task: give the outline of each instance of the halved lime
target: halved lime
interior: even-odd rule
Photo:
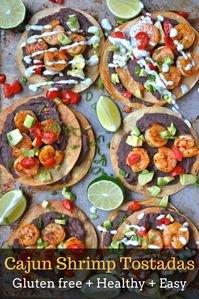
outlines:
[[[105,0],[107,1],[107,5],[109,9],[116,17],[124,19],[130,19],[138,15],[141,11],[143,7],[143,4],[138,0]]]
[[[26,10],[24,3],[23,4],[22,0],[1,0],[0,3],[0,28],[7,29],[14,28],[16,27],[23,22],[24,18],[25,18]]]
[[[115,284],[116,282],[119,283],[119,280],[114,276],[110,274],[97,274],[88,279],[83,285],[81,289],[81,292],[85,295],[90,298],[97,299],[102,299],[100,298],[107,299],[114,298],[120,294],[120,289],[118,288],[107,288],[102,286],[98,288],[98,281],[99,279],[103,280],[106,279],[107,285],[109,281],[113,282]]]
[[[20,218],[22,214],[23,214],[26,207],[26,199],[22,191],[20,190],[13,190],[8,192],[0,198],[0,224],[9,224],[15,221],[19,218]]]
[[[100,123],[107,131],[114,132],[118,130],[121,124],[121,116],[118,108],[114,102],[109,98],[105,96],[101,96],[98,101],[97,103],[96,110],[98,119]]]
[[[102,176],[104,177],[99,177],[99,178],[92,181],[89,186],[87,191],[88,193],[88,198],[92,205],[93,205],[98,209],[105,210],[103,211],[108,211],[113,210],[119,207],[122,203],[124,199],[124,190],[117,178],[107,177]]]

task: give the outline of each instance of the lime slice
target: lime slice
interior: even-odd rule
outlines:
[[[98,280],[102,280],[103,282],[106,278],[106,281],[107,285],[109,281],[113,282],[115,285],[115,283],[119,283],[119,280],[114,276],[110,274],[97,274],[93,276],[90,279],[84,283],[81,289],[81,292],[85,295],[90,298],[97,299],[102,299],[100,298],[107,299],[114,298],[120,294],[120,289],[118,288],[105,288],[102,286],[98,288]],[[90,286],[88,285],[91,284]]]
[[[138,15],[141,11],[143,7],[143,4],[138,0],[105,0],[107,1],[107,5],[109,9],[116,17],[124,19],[130,19]]]
[[[97,179],[96,179],[90,183],[90,184],[87,191],[88,193],[88,198],[92,205],[93,205],[98,209],[105,210],[103,211],[108,211],[113,210],[119,207],[122,203],[124,199],[124,192],[123,188],[118,180],[113,178],[107,177],[101,177]]]
[[[26,207],[26,199],[21,190],[13,190],[3,195],[0,199],[0,224],[9,224],[15,221],[19,218],[20,218],[24,211]]]
[[[107,131],[114,132],[118,130],[121,124],[121,116],[118,108],[114,102],[109,98],[105,96],[101,96],[98,101],[97,103],[96,110],[98,119],[100,123]]]
[[[16,27],[23,22],[24,18],[25,18],[26,10],[25,6],[21,0],[1,0],[0,15],[0,28],[7,29],[14,28]]]

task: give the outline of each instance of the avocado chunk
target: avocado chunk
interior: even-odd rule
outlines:
[[[66,220],[64,219],[55,219],[55,223],[58,224],[62,225],[66,225]]]
[[[184,185],[188,185],[195,184],[197,181],[197,177],[196,175],[188,174],[184,174],[180,175],[180,181],[181,185],[186,186]]]
[[[65,46],[66,45],[70,44],[72,41],[69,37],[64,34],[58,34],[58,36],[57,36],[60,43]]]
[[[173,64],[174,61],[168,56],[164,58],[163,63],[170,65]]]
[[[23,125],[27,128],[32,128],[36,120],[34,117],[28,114],[25,119]]]
[[[118,74],[114,73],[111,75],[111,82],[114,84],[116,84],[120,82]]]
[[[135,90],[134,93],[135,97],[139,98],[143,98],[143,94],[141,90],[141,88],[140,90],[139,88]]]
[[[160,37],[160,43],[164,43],[164,39],[165,35],[161,22],[159,20],[157,21],[156,22],[154,25],[155,26],[159,29],[160,35],[161,39]]]
[[[138,184],[142,186],[146,185],[148,182],[152,181],[154,175],[154,171],[149,171],[151,172],[147,171],[144,171],[138,175]]]
[[[78,20],[76,16],[77,15],[69,15],[69,17],[66,23],[67,23],[67,25],[72,32],[74,32],[80,29],[80,25]]]
[[[161,193],[161,188],[157,186],[153,186],[146,189],[152,194],[150,195],[155,196],[159,195],[160,191]]]
[[[41,169],[39,174],[39,178],[41,182],[44,182],[52,180],[51,179],[51,173],[46,169]]]
[[[170,197],[166,196],[162,198],[159,204],[159,207],[164,208],[166,208],[168,206],[169,198]]]
[[[157,181],[157,185],[160,186],[165,186],[169,184],[170,182],[174,180],[174,178],[169,176],[164,176],[166,177],[158,177]]]
[[[151,92],[155,92],[156,90],[151,81],[146,81],[144,84],[145,89]]]
[[[113,240],[111,243],[110,248],[113,249],[119,249],[120,245],[120,244],[118,240]]]
[[[82,70],[85,66],[85,60],[82,54],[77,54],[79,55],[75,55],[72,60],[71,62],[72,66],[72,68],[78,69]]]
[[[168,95],[170,94],[163,94],[162,99],[163,97],[163,101],[164,100],[169,104],[173,104],[174,100],[171,96]]]
[[[23,138],[22,134],[20,133],[19,129],[14,129],[16,130],[11,131],[6,134],[7,139],[11,146],[14,146],[18,144]]]
[[[126,142],[128,144],[134,147],[141,147],[143,144],[144,140],[144,136],[142,135],[139,136],[131,135],[127,137]]]
[[[134,135],[138,137],[138,135],[139,137],[141,133],[138,127],[134,127],[131,132],[131,135]]]
[[[148,74],[147,74],[146,70],[142,69],[141,68],[139,75],[139,77],[147,77]]]
[[[170,123],[172,124],[168,127],[167,128],[169,132],[172,136],[175,136],[177,130],[173,123]]]
[[[85,75],[83,71],[84,70],[76,69],[71,69],[73,70],[68,70],[67,73],[67,75],[70,75],[74,77],[77,77],[81,79],[85,79]]]
[[[35,154],[33,149],[28,149],[24,148],[24,156],[27,157],[34,157]]]

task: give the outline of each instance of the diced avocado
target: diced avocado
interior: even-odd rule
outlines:
[[[166,196],[162,198],[159,204],[159,207],[164,208],[166,208],[168,206],[169,198],[170,197]]]
[[[147,73],[144,69],[141,69],[139,75],[139,77],[147,77],[148,74]]]
[[[135,71],[134,72],[136,76],[139,76],[141,71],[141,68],[137,66],[136,68],[135,66]]]
[[[64,219],[55,219],[55,223],[57,224],[64,225],[66,224],[66,220]]]
[[[39,178],[41,182],[44,182],[52,180],[51,179],[51,174],[48,170],[44,169],[41,169],[39,174]]]
[[[139,136],[131,135],[127,137],[126,142],[128,144],[134,147],[139,147],[143,145],[144,140],[144,136],[142,135]]]
[[[147,171],[149,172],[143,172],[138,175],[138,184],[142,186],[146,185],[148,182],[152,181],[154,175],[154,171],[149,171],[151,172]]]
[[[66,45],[70,44],[72,41],[69,37],[64,34],[58,34],[57,36],[60,43],[65,46]]]
[[[155,22],[154,26],[155,26],[159,29],[160,35],[160,43],[164,43],[164,39],[165,35],[161,22],[159,20]]]
[[[174,222],[174,218],[169,214],[167,214],[166,217],[168,219],[172,222]]]
[[[142,146],[144,141],[145,141],[145,139],[143,135],[140,135],[138,138],[137,146],[140,147]]]
[[[28,114],[25,119],[23,125],[27,128],[32,128],[36,120],[34,117]]]
[[[169,132],[172,136],[175,136],[177,130],[176,129],[176,128],[172,122],[171,125],[168,127],[167,128]]]
[[[181,185],[188,185],[195,184],[197,181],[197,177],[196,175],[188,174],[184,174],[180,175],[180,181]]]
[[[58,249],[63,249],[63,244],[62,243],[58,245],[57,248]]]
[[[76,198],[74,194],[71,192],[70,191],[68,187],[63,187],[62,191],[62,195],[66,198],[72,201],[75,201]]]
[[[14,146],[18,144],[23,138],[22,134],[20,133],[19,129],[14,129],[16,130],[11,131],[6,134],[7,139],[11,146]]]
[[[157,186],[153,186],[146,189],[152,194],[150,195],[155,196],[159,195],[160,191],[161,193],[161,188]]]
[[[130,229],[125,229],[123,232],[123,234],[127,237],[131,237],[136,233]]]
[[[113,240],[111,243],[110,248],[115,249],[119,249],[120,245],[119,241],[117,240]]]
[[[156,91],[155,87],[151,84],[151,81],[146,81],[144,84],[145,89],[146,89],[151,92],[155,92]]]
[[[39,156],[39,149],[37,148],[33,148],[33,151],[35,156]]]
[[[169,132],[167,131],[162,131],[161,133],[160,131],[160,136],[165,139],[169,139],[171,136]]]
[[[81,79],[85,79],[85,75],[83,71],[84,70],[76,69],[71,69],[73,70],[68,70],[67,73],[67,75],[70,75],[74,77],[77,77]]]
[[[173,101],[175,101],[171,98],[173,97],[171,97],[167,94],[165,94],[162,96],[163,100],[164,100],[169,104],[173,104]]]
[[[164,176],[166,177],[158,177],[157,181],[157,185],[160,186],[165,186],[169,184],[170,182],[174,180],[174,178],[169,176]]]
[[[76,69],[82,70],[85,66],[85,60],[82,54],[78,54],[80,55],[75,55],[71,61],[72,67]]]
[[[112,223],[108,220],[106,220],[105,222],[104,220],[103,227],[107,230],[108,230],[112,227]]]
[[[35,153],[34,154],[34,150],[30,149],[32,150],[24,148],[24,156],[27,157],[34,157]]]
[[[174,61],[168,56],[164,58],[163,63],[170,65],[173,64]]]
[[[124,177],[128,177],[128,173],[125,171],[121,169],[120,168],[119,173],[120,175]]]
[[[115,84],[120,82],[118,74],[114,73],[111,75],[111,81],[114,85]]]
[[[90,218],[91,220],[95,220],[100,217],[96,214],[90,214]]]
[[[75,31],[79,30],[80,29],[80,25],[78,20],[76,16],[77,15],[69,15],[69,17],[66,23],[67,23],[67,25],[72,32]]]
[[[143,94],[141,90],[142,89],[136,88],[138,89],[134,90],[134,93],[135,97],[139,98],[143,98]]]
[[[138,137],[138,135],[139,137],[141,133],[138,127],[134,127],[131,132],[131,135],[134,135]]]
[[[49,204],[49,202],[45,200],[44,200],[41,205],[43,208],[47,208]]]

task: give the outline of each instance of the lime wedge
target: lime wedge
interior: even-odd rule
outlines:
[[[81,289],[81,292],[85,295],[90,298],[97,299],[102,299],[100,298],[107,299],[114,298],[120,294],[120,289],[118,288],[103,288],[102,285],[99,289],[98,286],[98,280],[102,280],[106,279],[108,285],[109,280],[115,284],[116,282],[119,283],[119,280],[114,276],[110,274],[97,274],[93,276],[90,279],[84,283]],[[89,281],[92,283],[90,287],[89,285]]]
[[[88,198],[92,205],[93,205],[98,209],[105,210],[103,211],[108,211],[113,210],[119,207],[122,203],[124,199],[124,192],[123,188],[118,180],[111,177],[106,177],[102,176],[104,177],[99,177],[99,178],[92,181],[89,186],[87,191],[88,193]]]
[[[97,103],[96,110],[98,119],[100,123],[107,131],[114,132],[118,130],[121,124],[121,116],[118,108],[114,102],[109,98],[105,96],[101,96],[98,101]]]
[[[0,222],[1,226],[2,224],[6,225],[11,223],[15,221],[19,218],[20,218],[22,214],[23,214],[26,207],[26,199],[21,190],[13,190],[3,195],[0,199]]]
[[[109,9],[116,17],[124,19],[130,19],[138,15],[141,11],[143,7],[143,4],[138,0],[105,0],[107,1],[107,5]]]
[[[25,5],[23,4],[22,0],[1,0],[0,7],[0,28],[7,29],[14,28],[16,27],[22,23],[25,17],[26,11]]]

